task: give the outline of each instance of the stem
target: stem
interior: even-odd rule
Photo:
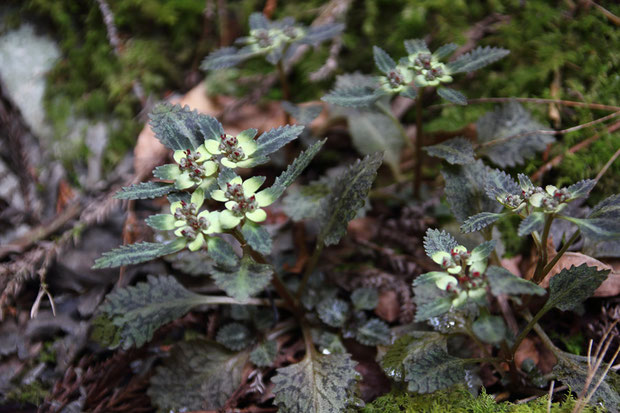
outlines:
[[[525,328],[521,332],[516,339],[511,351],[513,358],[520,344],[530,331],[530,330],[536,326],[539,319],[551,309],[544,306],[533,318],[529,312],[529,311],[525,310],[524,314],[524,318],[529,321]],[[550,339],[546,338],[550,341]]]
[[[310,329],[306,323],[302,321],[301,325],[304,341],[306,352],[306,356],[304,357],[310,357],[315,356],[317,352],[315,347],[313,343]]]
[[[305,272],[298,288],[296,294],[297,299],[300,299],[301,295],[304,291],[310,276],[314,270],[322,253],[324,247],[324,243],[319,239],[316,244],[315,248],[311,257],[309,261],[306,266]]]
[[[230,297],[224,296],[201,296],[197,299],[203,304],[212,305],[226,304],[235,305],[246,305],[267,306],[271,306],[272,304],[269,299],[255,298],[251,298],[247,300],[242,302]],[[272,302],[278,307],[288,308],[288,306],[284,300],[278,299]]]
[[[422,100],[425,88],[423,87],[418,90],[418,95],[416,101],[416,134],[415,157],[416,161],[414,181],[414,197],[419,200],[421,182],[422,162],[423,155],[422,151],[423,139],[423,119],[422,114],[423,111]]]
[[[583,107],[591,109],[600,110],[611,111],[613,112],[620,111],[620,107],[618,106],[605,105],[596,103],[589,103],[554,99],[532,98],[504,97],[497,97],[495,98],[476,98],[468,99],[468,103],[501,103],[513,101],[534,103],[539,104],[548,104],[552,103],[572,107]],[[445,103],[438,105],[433,105],[432,108],[456,105],[452,103]]]
[[[290,101],[290,90],[286,75],[282,61],[283,60],[279,60],[276,66],[282,90],[284,100]]]
[[[471,330],[469,326],[466,326],[467,333],[470,337],[482,351],[486,358],[490,360],[494,359],[489,352],[485,345]],[[501,376],[505,378],[505,372],[496,360],[492,360],[494,361],[490,361]]]
[[[538,284],[542,281],[542,277],[544,277],[543,270],[547,264],[547,260],[548,256],[547,251],[548,238],[552,222],[554,218],[554,214],[550,214],[546,219],[541,241],[541,257],[537,264],[534,276],[534,282]]]
[[[544,278],[559,260],[572,244],[576,241],[580,234],[579,228],[571,237],[567,242],[565,242],[561,249],[557,253],[551,261],[543,268],[542,273],[542,278]]]
[[[405,130],[402,125],[402,124],[399,120],[385,104],[380,101],[376,101],[375,105],[379,110],[389,118],[398,129],[400,133],[404,143],[407,147],[413,150],[414,147],[411,141],[407,135]]]

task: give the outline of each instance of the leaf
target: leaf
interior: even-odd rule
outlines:
[[[227,267],[233,267],[239,265],[239,259],[232,246],[228,242],[221,238],[217,237],[209,237],[207,240],[207,251],[208,255],[216,264]]]
[[[115,198],[132,200],[139,199],[151,199],[167,195],[176,189],[172,183],[158,182],[144,182],[125,187],[124,187],[114,195]]]
[[[431,257],[437,252],[443,251],[444,252],[450,253],[452,249],[459,245],[458,244],[457,241],[447,232],[436,229],[428,229],[424,237],[423,243],[425,251],[428,257]]]
[[[486,272],[486,276],[492,293],[495,296],[499,296],[504,294],[513,295],[519,295],[523,294],[534,295],[538,295],[542,296],[546,294],[546,290],[532,282],[521,278],[513,274],[509,271],[502,267],[494,266],[489,266]]]
[[[276,340],[266,340],[259,344],[250,354],[250,361],[258,367],[267,367],[272,365],[276,358],[278,349]]]
[[[438,48],[433,54],[437,59],[440,59],[449,55],[453,53],[459,46],[456,44],[452,43],[448,43]]]
[[[424,147],[424,150],[430,155],[444,159],[451,164],[466,164],[475,162],[473,147],[469,141],[461,136],[456,138],[450,139],[439,144]]]
[[[271,251],[272,245],[272,240],[268,231],[261,225],[248,220],[246,220],[241,229],[241,232],[250,247],[256,251],[264,255],[268,255]]]
[[[518,236],[524,236],[529,234],[535,231],[541,232],[543,230],[546,216],[543,212],[533,212],[520,222],[518,229]]]
[[[409,55],[411,55],[415,54],[419,52],[426,52],[430,53],[425,41],[422,39],[412,39],[408,40],[405,40],[404,43],[406,50]]]
[[[248,359],[248,352],[232,353],[215,343],[203,340],[192,340],[186,342],[182,342],[174,346],[169,357],[165,359],[162,366],[157,367],[155,375],[151,377],[148,394],[152,401],[161,411],[208,410],[223,408],[228,399],[241,383],[243,368]]]
[[[566,188],[570,195],[570,199],[576,199],[580,198],[587,197],[590,192],[596,184],[597,180],[588,179],[586,180],[582,180]]]
[[[375,64],[380,71],[385,74],[392,70],[396,67],[396,63],[384,50],[377,46],[373,46],[373,52],[374,60]]]
[[[463,233],[468,233],[480,230],[495,222],[505,214],[499,213],[484,212],[471,216],[464,221],[460,228]]]
[[[204,303],[203,297],[186,289],[171,276],[149,276],[146,282],[141,282],[136,285],[116,290],[106,296],[106,300],[99,310],[106,314],[120,330],[120,346],[126,350],[133,346],[139,347],[151,340],[155,331],[160,327],[183,316],[193,307]]]
[[[588,218],[620,218],[620,194],[616,194],[609,197],[602,201],[594,207],[588,216]]]
[[[169,225],[171,221],[174,222],[174,217],[169,214],[157,214],[149,216],[145,220],[146,224],[150,227],[154,229],[161,230],[170,230]]]
[[[188,106],[172,105],[166,102],[163,102],[156,105],[149,115],[150,119],[150,126],[158,140],[165,146],[170,149],[175,150],[196,149],[202,144],[203,138],[200,133],[199,120],[201,116],[206,118],[206,115],[200,115],[196,110],[192,111]]]
[[[550,280],[549,285],[549,298],[541,311],[548,311],[555,306],[562,311],[572,310],[587,298],[593,295],[594,292],[607,277],[610,271],[606,270],[599,271],[596,267],[588,267],[586,263],[579,266],[573,266],[568,269],[564,269]]]
[[[417,322],[425,321],[430,319],[436,317],[440,316],[448,312],[452,307],[452,300],[447,297],[442,297],[430,302],[428,302],[422,305],[418,305],[416,309],[415,320]]]
[[[589,218],[581,219],[572,217],[560,216],[559,217],[572,222],[577,225],[585,237],[595,240],[612,240],[620,238],[620,219],[615,217],[613,218]]]
[[[443,87],[439,87],[437,90],[438,95],[449,102],[454,103],[460,105],[467,105],[467,99],[465,95],[455,89]]]
[[[363,160],[359,160],[338,177],[331,192],[321,203],[321,210],[317,220],[320,224],[320,230],[317,242],[323,243],[327,246],[337,244],[346,233],[348,222],[356,216],[357,212],[364,204],[382,160],[382,154],[378,153],[373,155],[366,156]]]
[[[349,304],[345,301],[331,297],[325,299],[318,303],[317,308],[317,314],[321,320],[330,326],[335,327],[342,327],[347,319],[349,311]]]
[[[522,105],[515,101],[511,101],[484,115],[476,123],[478,134],[478,142],[482,144],[497,140],[496,142],[486,145],[481,149],[480,153],[487,156],[491,161],[502,168],[515,166],[524,163],[526,159],[532,158],[536,153],[545,149],[547,145],[555,140],[552,135],[539,133],[540,130],[549,130],[531,116],[529,112],[524,109]]]
[[[452,356],[442,350],[434,349],[419,357],[408,367],[405,379],[408,383],[408,390],[417,393],[429,393],[450,387],[455,384],[465,380],[464,360]]]
[[[232,351],[239,351],[248,347],[253,341],[253,336],[249,329],[242,324],[233,322],[235,323],[228,323],[220,328],[216,336],[216,341],[220,344]]]
[[[233,47],[223,47],[209,54],[203,61],[201,65],[201,69],[205,70],[217,70],[235,66],[242,62],[260,54],[249,47],[244,47],[240,49]]]
[[[187,241],[183,238],[179,238],[166,244],[160,243],[151,243],[147,242],[125,245],[102,254],[102,257],[96,260],[93,269],[117,267],[145,262],[159,257],[177,252],[183,249]]]
[[[380,361],[381,366],[386,375],[396,381],[400,382],[404,381],[406,374],[406,369],[414,365],[416,360],[433,349],[441,351],[447,352],[447,337],[437,332],[426,332],[416,331],[399,338],[387,351]]]
[[[349,354],[320,355],[313,353],[308,355],[300,362],[277,370],[277,375],[271,379],[274,384],[273,392],[275,396],[274,403],[279,406],[281,413],[341,413],[346,406],[349,393],[356,380],[357,374],[354,368],[357,363],[351,359]]]
[[[375,288],[362,287],[364,288],[358,288],[353,291],[351,295],[351,300],[353,304],[355,310],[374,310],[378,303],[379,295]]]
[[[321,200],[330,193],[330,188],[328,184],[328,179],[322,179],[310,183],[310,184],[290,189],[283,199],[282,205],[284,211],[292,220],[297,222],[309,218],[315,218],[318,214]]]
[[[333,38],[339,35],[344,31],[345,25],[341,23],[330,23],[318,26],[310,27],[305,35],[300,42],[306,44],[317,45],[322,42],[329,39]]]
[[[400,160],[404,143],[399,129],[387,116],[381,113],[373,112],[363,112],[351,110],[347,116],[348,125],[353,144],[357,150],[362,155],[369,155],[379,152],[384,152],[384,161],[395,171],[400,171]]]
[[[383,94],[381,91],[373,87],[353,87],[351,88],[347,88],[335,89],[331,91],[326,95],[321,98],[321,100],[334,105],[358,108],[372,106]]]
[[[300,133],[304,130],[304,126],[298,125],[287,125],[272,129],[260,135],[256,140],[258,147],[256,151],[252,156],[256,157],[259,156],[265,156],[271,154],[298,137]]]
[[[495,240],[491,240],[482,243],[474,248],[471,252],[471,261],[480,261],[485,259],[489,257],[489,256],[495,248],[497,242]]]
[[[355,337],[361,344],[368,346],[375,346],[381,344],[389,344],[391,341],[391,332],[389,326],[383,321],[377,318],[372,318],[358,328],[357,329]]]
[[[212,270],[212,277],[216,285],[223,290],[230,296],[239,301],[243,302],[252,296],[260,292],[270,283],[273,271],[270,265],[257,263],[248,255],[244,255],[239,265],[231,268],[217,267]]]
[[[167,164],[161,165],[156,167],[153,171],[153,177],[164,180],[174,180],[178,176],[179,172],[179,165],[175,164]]]
[[[271,23],[265,16],[262,12],[253,12],[249,17],[248,23],[251,30],[262,29],[269,29]]]
[[[448,64],[447,67],[450,74],[475,71],[496,61],[504,57],[510,53],[510,51],[504,49],[487,46],[485,47],[478,47],[470,52],[463,55]]]
[[[472,325],[472,330],[477,337],[484,342],[494,344],[501,342],[506,336],[507,328],[502,318],[498,316],[484,315],[476,320]]]
[[[488,197],[496,201],[498,197],[503,199],[509,194],[520,194],[521,192],[520,186],[514,181],[510,175],[497,169],[488,168],[487,178],[484,184],[484,188]]]
[[[339,354],[346,353],[346,348],[345,348],[339,335],[332,333],[328,331],[323,331],[318,334],[318,337],[314,338],[313,339],[318,346],[321,353],[324,354]],[[327,353],[324,351],[327,350]]]
[[[453,213],[459,222],[463,222],[469,217],[482,212],[488,212],[497,213],[503,208],[496,200],[489,197],[484,189],[486,183],[493,180],[497,172],[484,165],[480,159],[475,162],[470,164],[455,166],[446,166],[442,172],[442,175],[446,183],[445,189],[446,197]]]
[[[282,101],[281,104],[283,109],[288,113],[294,118],[296,119],[299,124],[304,125],[308,125],[315,119],[316,119],[323,110],[323,105],[307,105],[301,106],[295,105],[290,102],[286,101]]]

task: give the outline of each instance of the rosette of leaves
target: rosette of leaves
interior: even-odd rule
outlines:
[[[277,21],[271,21],[261,13],[253,13],[249,19],[250,35],[235,40],[238,47],[227,47],[217,50],[206,57],[202,64],[204,70],[224,69],[235,66],[251,58],[262,56],[270,63],[275,65],[287,59],[300,46],[305,44],[315,46],[340,34],[344,28],[344,24],[330,23],[318,26],[306,27],[290,17]]]

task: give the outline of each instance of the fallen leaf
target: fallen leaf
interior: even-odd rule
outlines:
[[[521,368],[522,363],[528,358],[534,361],[537,366],[540,360],[540,355],[533,340],[526,337],[519,346],[519,347],[515,353],[515,363],[518,368]]]
[[[378,316],[384,320],[389,323],[394,322],[398,317],[400,313],[400,306],[397,292],[393,290],[385,290],[380,293],[377,306],[375,312]]]
[[[522,262],[522,257],[523,256],[519,255],[514,257],[501,259],[501,263],[502,267],[503,267],[515,275],[519,276],[517,277],[522,277],[522,272],[521,274],[520,266]]]

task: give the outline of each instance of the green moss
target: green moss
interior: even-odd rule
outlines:
[[[12,401],[24,404],[28,403],[32,404],[36,406],[42,403],[49,392],[38,380],[36,380],[29,384],[25,384],[18,387],[14,389],[5,396],[8,401]]]

